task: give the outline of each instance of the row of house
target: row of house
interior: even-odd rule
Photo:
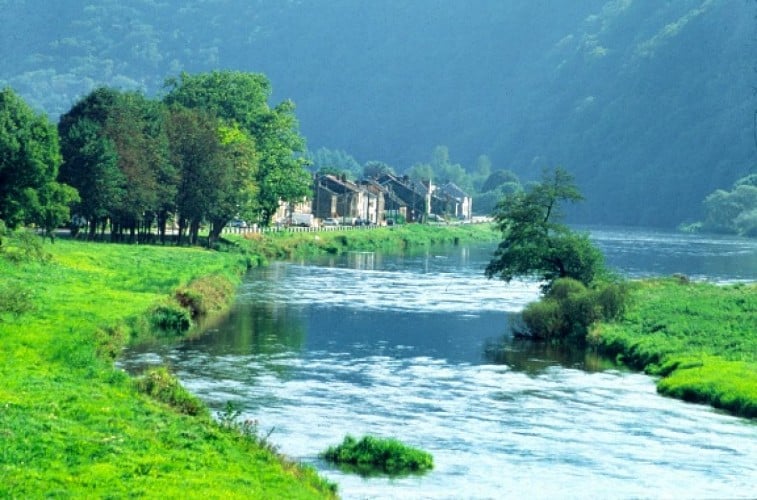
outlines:
[[[343,223],[353,224],[358,223],[382,225],[390,221],[404,220],[408,222],[419,222],[442,219],[470,220],[472,216],[472,205],[470,196],[452,182],[439,186],[429,182],[419,182],[391,174],[384,174],[377,178],[354,182],[342,177],[315,174],[313,183],[312,198],[297,204],[284,204],[277,215],[277,220],[290,223],[309,219],[303,216],[309,214],[317,220],[336,219]]]

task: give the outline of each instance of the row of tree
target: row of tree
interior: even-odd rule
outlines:
[[[128,234],[133,238],[157,228],[162,238],[170,220],[178,225],[180,242],[185,235],[194,244],[201,224],[209,223],[211,241],[218,237],[223,227],[236,216],[268,224],[282,200],[299,199],[309,193],[310,179],[302,153],[305,147],[290,100],[271,108],[268,103],[272,88],[263,74],[223,71],[194,75],[185,74],[166,82],[167,93],[161,100],[150,99],[137,92],[126,92],[104,87],[90,92],[61,117],[57,131],[40,116],[34,115],[10,89],[3,91],[4,99],[12,103],[21,124],[0,123],[2,137],[0,177],[4,192],[0,191],[0,217],[12,226],[32,222],[47,226],[61,223],[64,213],[50,224],[41,224],[40,209],[33,207],[34,192],[43,207],[51,197],[62,207],[71,202],[74,213],[90,237],[109,224],[116,239]],[[38,180],[27,179],[32,166],[45,172],[51,189]],[[21,143],[19,155],[26,155],[26,159],[6,158],[7,144]],[[45,130],[45,135],[29,135],[34,129]],[[4,103],[2,113],[12,112]]]

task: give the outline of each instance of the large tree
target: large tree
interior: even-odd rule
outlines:
[[[531,184],[525,191],[514,192],[504,196],[495,209],[494,218],[503,238],[485,271],[488,278],[498,277],[508,282],[516,277],[530,277],[542,280],[543,290],[548,291],[557,279],[569,277],[588,285],[604,270],[602,253],[589,241],[588,235],[574,232],[561,222],[561,204],[565,202],[575,202],[583,199],[570,174],[560,167],[543,172],[543,181]]]
[[[271,92],[270,84],[265,75],[232,71],[216,71],[192,76],[184,73],[177,79],[170,79],[167,83],[169,91],[164,100],[168,105],[178,104],[188,108],[198,108],[213,114],[229,125],[236,124],[248,133],[253,140],[259,162],[256,176],[258,191],[259,218],[263,224],[267,224],[276,211],[281,201],[292,201],[301,199],[309,193],[310,175],[304,167],[307,161],[302,154],[305,149],[305,142],[298,130],[298,123],[294,113],[294,104],[290,101],[285,101],[272,108],[268,104]]]
[[[38,223],[47,230],[68,218],[67,203],[75,198],[75,194],[72,190],[57,183],[58,170],[61,162],[61,156],[57,132],[45,116],[36,113],[16,94],[11,89],[7,88],[0,91],[0,218],[11,228],[28,223]]]
[[[61,117],[59,125],[64,161],[60,177],[80,190],[81,200],[76,208],[78,213],[88,221],[90,237],[94,235],[97,225],[109,219],[113,227],[113,236],[117,238],[123,230],[129,230],[133,236],[138,229],[148,227],[156,220],[163,229],[175,193],[176,173],[168,158],[168,139],[165,129],[165,114],[161,103],[149,100],[139,93],[125,92],[107,88],[98,88],[75,104],[71,110]]]

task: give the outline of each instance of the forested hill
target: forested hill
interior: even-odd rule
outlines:
[[[150,95],[160,92],[165,77],[214,69],[235,69],[265,73],[273,83],[275,101],[292,98],[311,151],[322,147],[345,150],[361,161],[382,160],[401,170],[428,158],[436,145],[447,145],[453,160],[471,168],[480,154],[489,155],[495,168],[510,168],[526,180],[538,177],[542,166],[561,165],[575,173],[587,200],[574,214],[580,222],[657,225],[671,225],[701,217],[701,200],[716,188],[728,188],[737,179],[755,170],[754,118],[757,51],[755,47],[755,2],[748,0],[408,0],[67,0],[61,3],[32,0],[0,0],[0,86],[10,85],[33,106],[56,118],[96,85],[143,89]]]

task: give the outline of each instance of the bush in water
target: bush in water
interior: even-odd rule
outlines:
[[[387,439],[370,436],[365,436],[358,441],[354,437],[347,435],[342,443],[335,447],[330,447],[320,455],[327,460],[337,464],[351,466],[360,474],[369,475],[373,473],[383,473],[394,475],[423,472],[433,468],[433,459],[430,453],[405,445],[396,439]]]

